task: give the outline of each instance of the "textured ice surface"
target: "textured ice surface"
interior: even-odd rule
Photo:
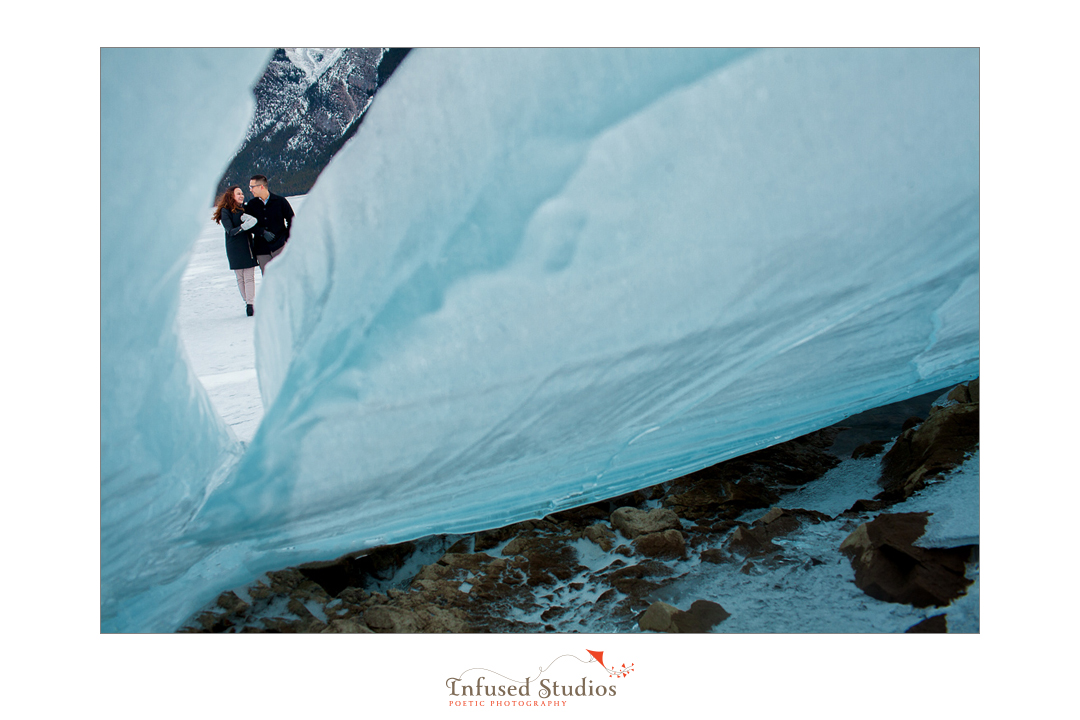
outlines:
[[[636,489],[823,426],[859,411],[978,374],[978,52],[974,50],[777,50],[747,53],[715,50],[445,50],[412,52],[382,91],[356,138],[337,156],[310,194],[288,249],[265,280],[256,333],[257,365],[266,414],[244,458],[192,517],[211,470],[227,444],[200,391],[192,390],[168,327],[184,236],[177,237],[168,262],[150,253],[103,253],[103,368],[106,342],[106,263],[126,263],[156,289],[132,294],[148,318],[128,331],[135,349],[156,348],[152,368],[176,368],[182,379],[107,398],[103,371],[103,484],[117,469],[104,449],[146,426],[110,418],[149,404],[156,446],[146,457],[161,469],[141,476],[152,489],[166,476],[192,486],[184,511],[154,507],[129,522],[109,561],[154,563],[154,578],[184,576],[145,592],[104,570],[106,524],[116,514],[103,493],[103,595],[129,598],[120,629],[169,628],[217,591],[247,581],[260,571],[435,532],[465,532],[512,522]],[[186,78],[155,77],[157,86],[180,85],[156,126],[128,128],[136,145],[163,143],[178,156],[175,175],[200,188],[195,159],[170,136],[173,106],[203,143],[229,136],[220,119],[251,105],[244,93],[212,92],[243,72],[203,80],[203,103],[234,97],[235,107],[192,118],[183,107]],[[160,513],[193,520],[160,534]],[[154,165],[157,156],[144,150],[126,161]],[[138,539],[152,534],[156,542],[133,559]],[[103,150],[103,177],[120,168]],[[103,215],[115,189],[103,182]],[[103,62],[103,128],[107,97]]]
[[[101,58],[101,603],[103,627],[114,629],[151,629],[119,604],[181,575],[207,550],[181,542],[183,528],[201,504],[213,480],[235,460],[236,443],[210,405],[204,390],[191,372],[175,331],[180,279],[223,161],[234,150],[246,127],[253,106],[249,89],[270,54],[262,50],[229,51],[102,49]]]
[[[321,545],[329,532],[344,546],[382,542],[433,530],[470,531],[627,491],[817,427],[859,410],[971,375],[977,371],[977,53],[966,51],[691,53],[641,52],[434,52],[411,57],[356,141],[337,157],[310,196],[289,258],[267,282],[263,302],[275,306],[259,318],[256,341],[266,416],[232,485],[210,500],[204,520],[211,535],[239,526],[262,541]]]

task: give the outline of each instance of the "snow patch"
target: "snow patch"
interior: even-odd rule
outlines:
[[[291,63],[303,71],[306,81],[309,85],[317,81],[319,77],[324,72],[341,56],[345,49],[341,48],[283,48]]]

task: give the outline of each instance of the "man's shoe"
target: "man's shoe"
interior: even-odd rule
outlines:
[[[247,316],[253,316],[254,314],[254,309],[252,304],[247,304],[246,308]]]

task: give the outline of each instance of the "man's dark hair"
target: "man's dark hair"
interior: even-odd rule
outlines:
[[[268,188],[269,186],[268,178],[263,175],[255,175],[250,178],[250,181],[253,181]]]

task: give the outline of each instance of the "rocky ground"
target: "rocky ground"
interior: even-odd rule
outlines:
[[[908,501],[930,485],[943,483],[978,449],[979,399],[977,379],[953,389],[871,411],[836,425],[632,494],[521,523],[464,536],[434,536],[314,564],[267,573],[251,585],[226,592],[190,619],[180,632],[356,632],[360,633],[511,632],[705,632],[731,626],[732,608],[722,588],[738,585],[732,578],[758,579],[758,605],[784,607],[781,595],[805,592],[792,584],[825,574],[838,580],[860,611],[894,603],[913,610],[900,618],[908,632],[948,632],[950,603],[965,595],[977,577],[977,538],[927,547],[923,539],[932,511],[907,512]],[[849,458],[871,468],[876,484],[839,513],[799,507],[798,499],[812,496],[813,484]],[[858,632],[883,628],[854,625],[840,629]],[[708,575],[725,578],[718,585],[700,580]],[[710,596],[687,600],[697,590]],[[684,609],[665,600],[684,599]]]

